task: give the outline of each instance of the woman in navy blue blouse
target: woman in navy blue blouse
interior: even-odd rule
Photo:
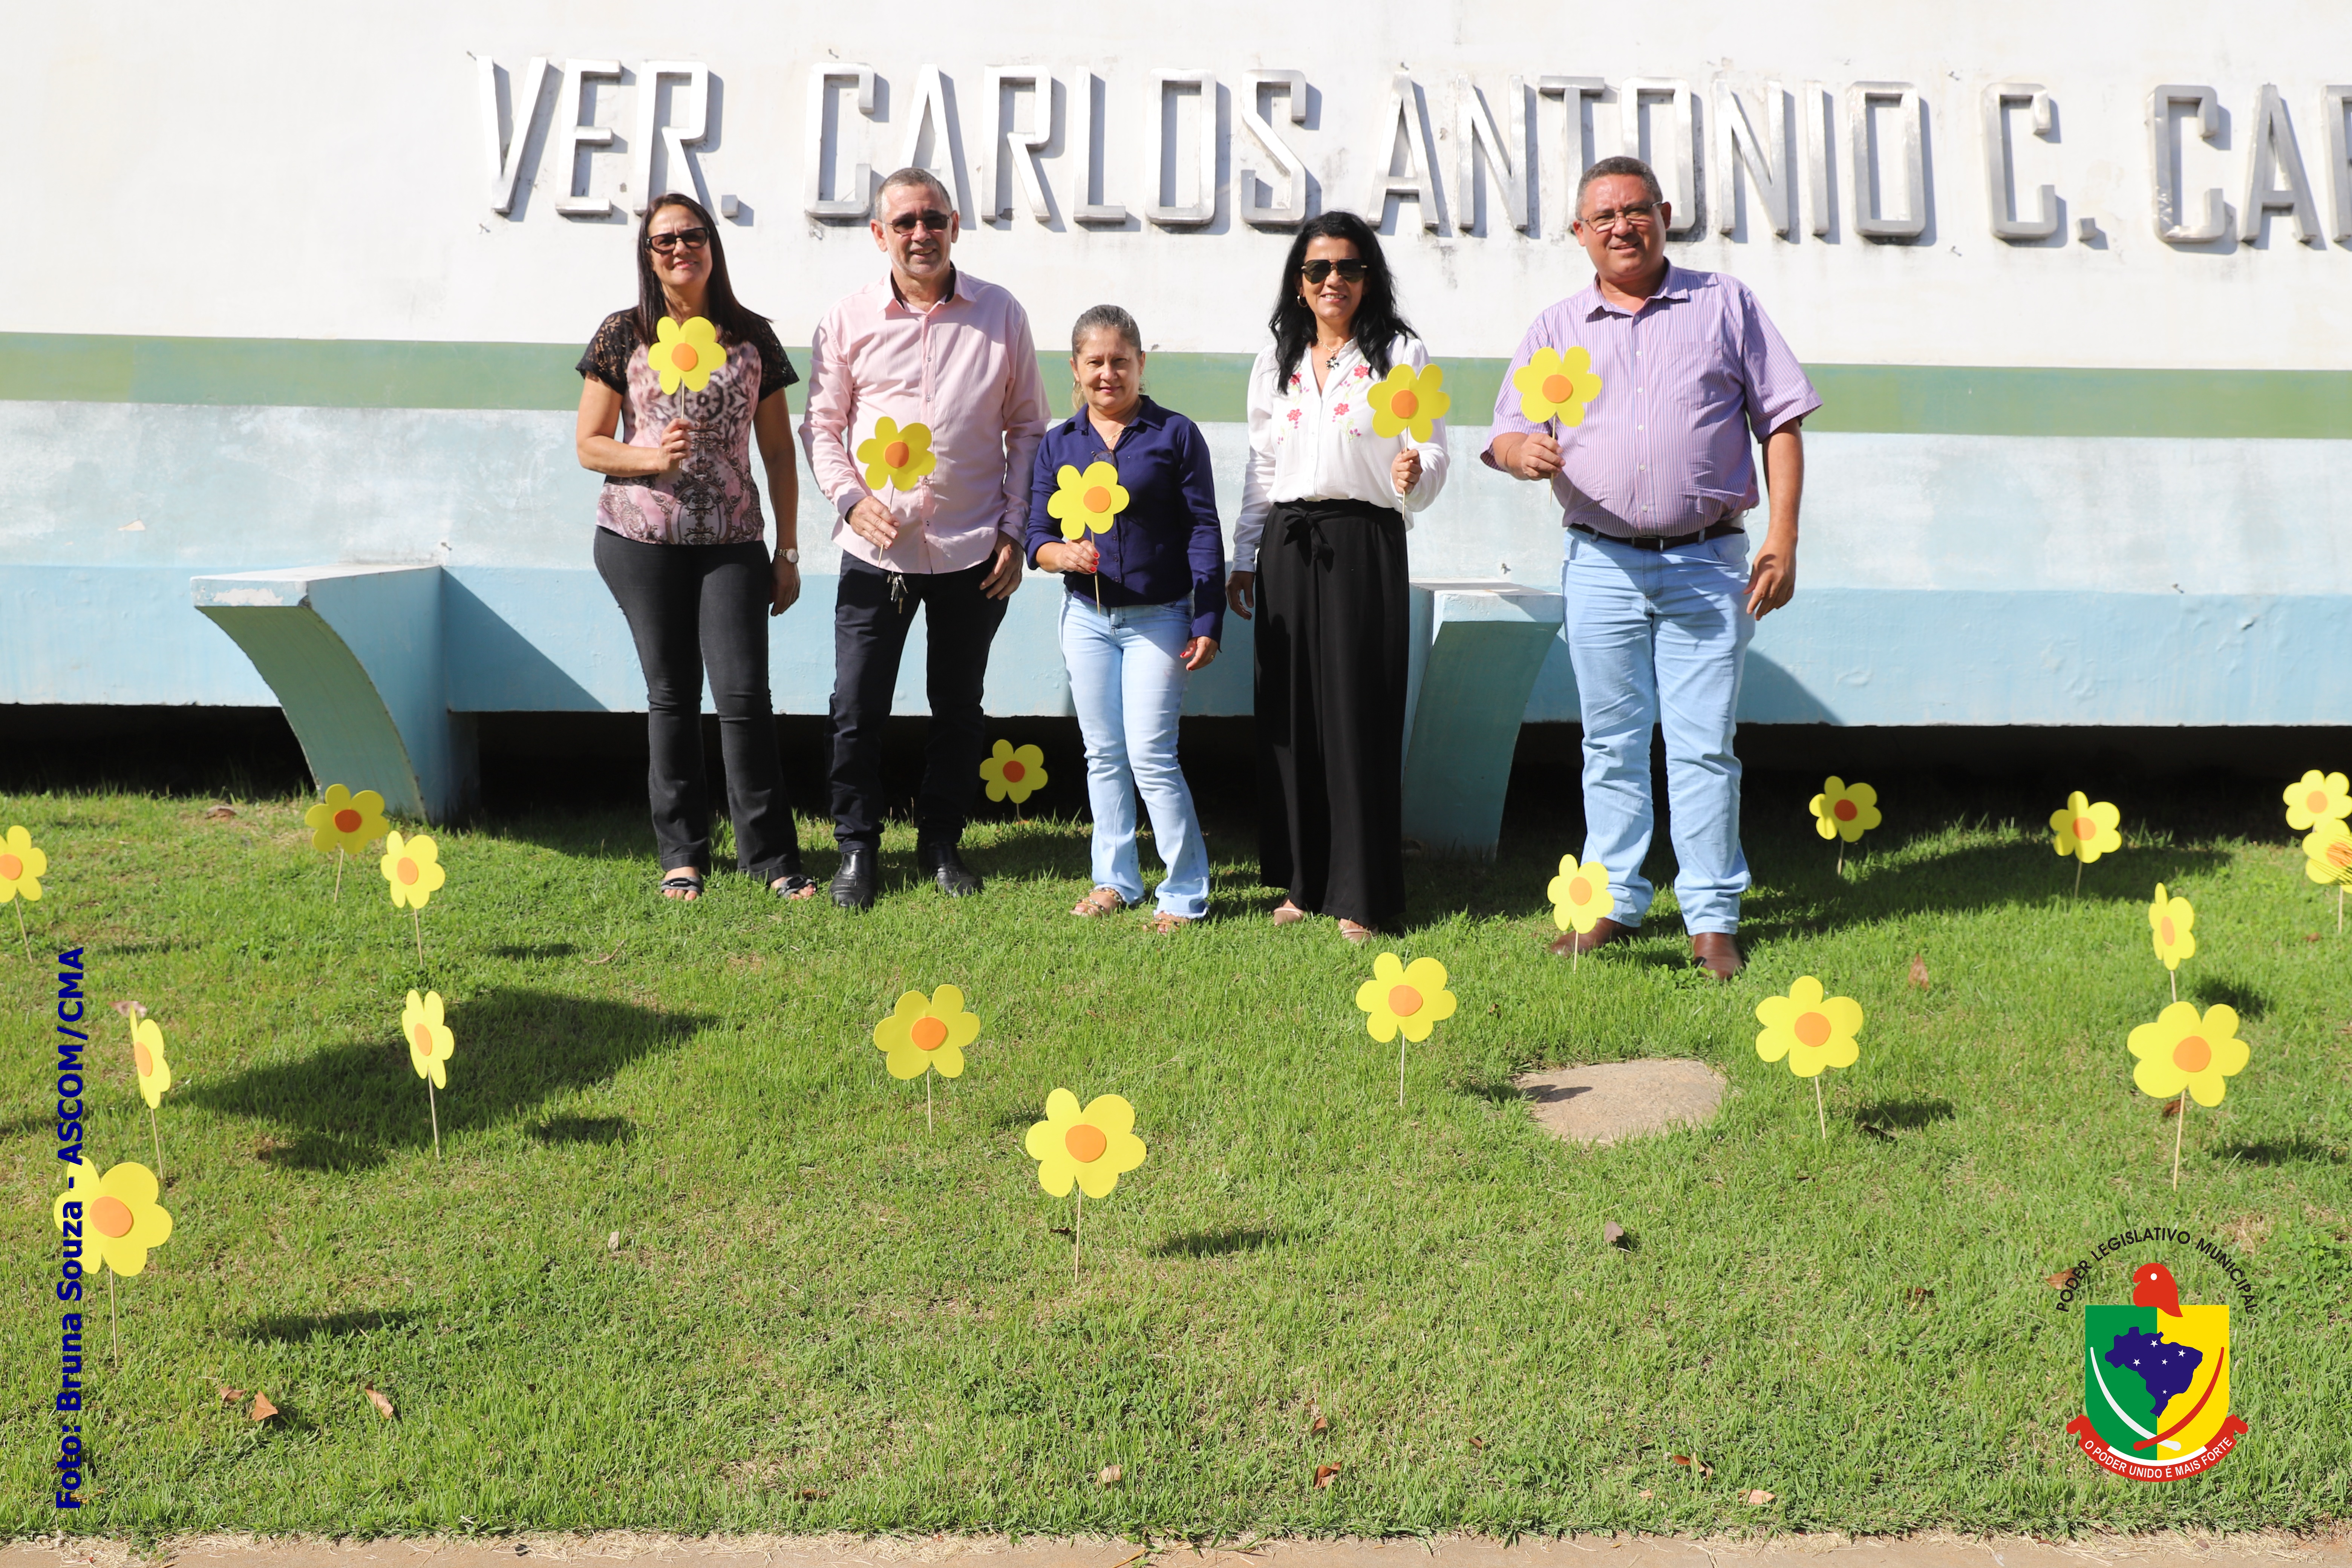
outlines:
[[[1085,742],[1093,817],[1092,890],[1071,912],[1081,917],[1103,916],[1140,901],[1143,895],[1136,838],[1135,798],[1139,790],[1168,874],[1159,886],[1154,928],[1164,932],[1203,917],[1208,908],[1209,859],[1191,795],[1177,759],[1178,723],[1186,676],[1214,660],[1222,630],[1223,553],[1207,444],[1193,422],[1140,395],[1145,356],[1136,321],[1123,308],[1098,305],[1079,317],[1072,335],[1072,372],[1081,406],[1071,418],[1049,429],[1036,454],[1025,545],[1033,566],[1066,574],[1059,637]]]

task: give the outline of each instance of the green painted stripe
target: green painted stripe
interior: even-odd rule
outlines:
[[[358,407],[572,409],[579,399],[575,345],[226,339],[0,333],[0,399]],[[1809,428],[1847,432],[2103,437],[2352,438],[2352,371],[2146,370],[1826,364],[1809,369],[1825,402]],[[1250,354],[1165,353],[1150,360],[1147,386],[1159,401],[1202,421],[1241,422]],[[1485,423],[1507,363],[1500,359],[1444,360],[1456,423]],[[1057,409],[1067,405],[1066,361],[1049,353],[1038,356]]]

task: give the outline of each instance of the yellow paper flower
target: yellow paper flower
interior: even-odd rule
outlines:
[[[2303,840],[2306,875],[2315,883],[2352,885],[2352,828],[2341,820],[2324,819]]]
[[[1817,977],[1801,976],[1786,995],[1769,996],[1757,1005],[1756,1016],[1765,1026],[1757,1038],[1758,1055],[1767,1063],[1787,1058],[1792,1074],[1805,1078],[1816,1078],[1824,1068],[1851,1067],[1858,1057],[1857,1035],[1864,1021],[1864,1010],[1851,998],[1826,995]]]
[[[432,893],[445,885],[446,872],[437,861],[437,845],[427,836],[420,834],[405,838],[396,830],[387,832],[386,852],[380,860],[380,870],[389,885],[394,908],[408,906],[420,910],[426,905]]]
[[[1428,442],[1433,438],[1433,423],[1450,409],[1451,396],[1443,390],[1444,372],[1442,366],[1432,363],[1417,375],[1409,364],[1394,364],[1386,377],[1370,388],[1365,397],[1374,412],[1373,429],[1376,437],[1390,438],[1408,430],[1415,442]]]
[[[995,741],[991,754],[980,763],[980,774],[986,783],[985,794],[991,802],[1001,802],[1009,797],[1018,805],[1048,782],[1048,775],[1043,765],[1043,752],[1035,744],[1024,744],[1016,748],[1004,739]]]
[[[1427,1039],[1436,1023],[1454,1015],[1458,1000],[1446,987],[1448,973],[1439,962],[1423,956],[1405,966],[1393,952],[1383,952],[1374,960],[1374,978],[1362,984],[1356,994],[1356,1005],[1368,1015],[1368,1030],[1373,1038],[1383,1043],[1395,1039],[1401,1030],[1407,1040],[1417,1044]]]
[[[2119,808],[2109,803],[2090,803],[2080,790],[2070,794],[2066,805],[2048,819],[2054,835],[2054,852],[2062,858],[2072,855],[2086,864],[2121,847]]]
[[[53,1205],[53,1216],[61,1232],[69,1221],[79,1226],[84,1272],[95,1273],[100,1264],[122,1276],[135,1276],[145,1268],[149,1250],[164,1243],[173,1232],[172,1215],[155,1202],[161,1188],[152,1170],[135,1162],[123,1162],[100,1174],[84,1166]]]
[[[1571,347],[1564,357],[1547,345],[1537,350],[1528,363],[1512,373],[1512,384],[1519,392],[1522,416],[1533,423],[1542,423],[1557,416],[1564,426],[1580,426],[1588,406],[1602,391],[1601,378],[1591,371],[1591,354],[1581,346]]]
[[[2201,1107],[2219,1106],[2226,1093],[2226,1079],[2243,1068],[2250,1058],[2250,1047],[2235,1036],[2239,1021],[2234,1010],[2226,1005],[2214,1005],[2201,1016],[2190,1002],[2176,1002],[2164,1009],[2156,1021],[2135,1027],[2128,1037],[2128,1048],[2139,1059],[2134,1072],[2135,1084],[2147,1095],[2164,1100],[2179,1095],[2184,1089]]]
[[[2164,884],[2158,883],[2147,911],[2156,954],[2168,970],[2176,970],[2183,960],[2195,956],[2197,945],[2193,931],[2195,910],[2188,899],[2169,896]]]
[[[657,342],[646,352],[664,395],[675,395],[682,384],[688,392],[704,391],[713,373],[725,364],[727,356],[713,323],[699,315],[689,319],[681,325],[665,316],[656,322]]]
[[[1115,1188],[1119,1174],[1139,1167],[1146,1160],[1146,1144],[1131,1133],[1135,1113],[1129,1102],[1118,1095],[1102,1095],[1081,1110],[1075,1094],[1058,1087],[1050,1093],[1045,1108],[1046,1121],[1032,1125],[1024,1142],[1027,1153],[1039,1162],[1038,1177],[1042,1189],[1056,1197],[1068,1194],[1074,1181],[1086,1196],[1103,1198]]]
[[[2348,785],[2347,774],[2340,772],[2323,774],[2314,769],[2283,792],[2288,825],[2298,832],[2313,829],[2325,820],[2341,820],[2352,815],[2352,785]]]
[[[1587,933],[1602,919],[1613,913],[1614,900],[1609,887],[1609,872],[1599,861],[1580,864],[1573,854],[1562,856],[1558,874],[1548,885],[1547,895],[1552,904],[1555,923],[1559,930]]]
[[[445,1004],[436,991],[421,994],[412,988],[407,994],[400,1022],[401,1032],[409,1048],[413,1066],[420,1078],[429,1079],[436,1089],[446,1087],[446,1065],[454,1054],[454,1034],[445,1024]]]
[[[313,830],[312,844],[320,853],[340,849],[352,854],[361,853],[368,843],[384,836],[390,829],[383,813],[384,800],[377,791],[364,790],[354,795],[341,784],[328,786],[321,800],[306,810],[304,821]]]
[[[1047,501],[1049,515],[1060,521],[1060,530],[1066,541],[1076,542],[1087,531],[1107,532],[1129,502],[1129,492],[1119,484],[1118,471],[1110,463],[1097,460],[1082,473],[1074,465],[1062,465],[1057,471],[1057,490]]]
[[[936,457],[931,448],[932,434],[927,426],[916,422],[901,426],[887,416],[877,419],[874,435],[857,447],[856,460],[865,465],[864,480],[870,489],[879,489],[887,484],[902,491],[911,491],[918,481],[936,468]]]
[[[132,1020],[131,1026],[134,1064],[142,1098],[151,1110],[158,1108],[162,1096],[172,1088],[173,1073],[165,1054],[164,1037],[159,1025],[152,1018],[140,1017]]]
[[[876,1047],[887,1053],[886,1064],[893,1078],[913,1079],[934,1068],[945,1079],[959,1078],[964,1068],[963,1047],[972,1044],[981,1029],[979,1018],[964,1009],[964,996],[958,986],[942,984],[928,1000],[920,991],[908,991],[898,997],[894,1012],[877,1023],[872,1035]]]
[[[1834,774],[1825,781],[1823,792],[1811,797],[1808,806],[1815,820],[1817,833],[1824,839],[1841,838],[1847,843],[1856,842],[1864,833],[1881,825],[1883,818],[1877,806],[1875,788],[1866,784],[1847,784]]]
[[[21,826],[11,826],[0,839],[0,903],[11,901],[21,895],[27,902],[37,901],[44,896],[39,879],[45,875],[48,866],[45,852],[32,844],[28,831]]]

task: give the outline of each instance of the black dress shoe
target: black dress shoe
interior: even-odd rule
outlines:
[[[864,845],[846,845],[842,847],[839,868],[830,885],[830,895],[834,902],[842,909],[860,911],[869,910],[876,900],[876,850]]]
[[[951,846],[927,852],[924,858],[928,860],[941,892],[951,898],[961,898],[981,892],[982,886],[982,879],[963,863],[956,847]]]

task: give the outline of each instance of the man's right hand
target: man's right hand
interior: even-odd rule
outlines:
[[[1507,471],[1523,479],[1545,480],[1559,473],[1562,467],[1560,448],[1549,435],[1540,432],[1528,435],[1507,434],[1496,438],[1494,447],[1496,460]]]
[[[1240,618],[1246,620],[1253,619],[1255,572],[1234,571],[1229,576],[1226,590],[1229,606]]]
[[[848,514],[845,520],[852,531],[878,549],[888,549],[894,544],[898,533],[898,523],[888,510],[878,499],[869,495],[858,500]]]

